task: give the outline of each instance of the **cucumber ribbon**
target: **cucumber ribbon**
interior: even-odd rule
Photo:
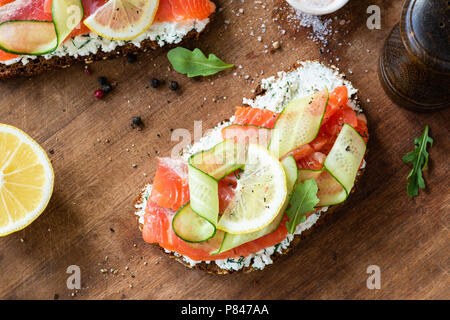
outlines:
[[[22,55],[41,55],[50,53],[56,50],[59,46],[80,23],[84,16],[84,9],[81,0],[53,0],[52,5],[52,21],[20,20],[12,20],[6,21],[0,24],[0,49],[10,53]]]
[[[335,205],[345,201],[348,197],[350,192],[353,187],[358,171],[366,150],[366,144],[364,140],[358,132],[353,127],[348,124],[344,124],[333,146],[325,160],[323,168],[319,170],[299,170],[299,181],[303,181],[311,179],[315,179],[319,188],[317,196],[320,200],[317,206],[319,207]]]
[[[352,188],[361,162],[364,156],[366,148],[365,141],[354,128],[345,123],[324,163],[324,167],[320,170],[299,170],[298,180],[302,182],[311,179],[315,179],[319,187],[318,196],[319,200],[318,207],[337,204],[346,200]],[[271,152],[281,158],[293,150],[311,142],[316,138],[322,123],[329,97],[328,89],[325,89],[315,95],[294,100],[285,107],[278,118],[273,129],[269,146]]]
[[[246,157],[246,146],[242,144],[238,144],[231,140],[225,140],[209,150],[195,154],[189,158],[188,167],[190,202],[188,203],[176,213],[172,223],[174,232],[185,241],[194,243],[206,241],[216,235],[219,213],[218,182],[224,178],[229,174],[241,168],[245,165]]]
[[[307,144],[314,140],[317,136],[324,116],[329,97],[328,89],[326,89],[314,95],[293,100],[281,112],[276,121],[271,137],[269,145],[269,151],[276,157],[280,159],[291,151],[299,147]]]

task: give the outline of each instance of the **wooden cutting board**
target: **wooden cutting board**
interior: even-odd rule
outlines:
[[[222,9],[201,39],[184,44],[190,48],[200,47],[206,54],[211,52],[236,65],[234,69],[209,78],[189,79],[170,70],[165,49],[139,56],[138,63],[130,64],[123,58],[91,65],[92,76],[84,75],[82,64],[29,79],[17,79],[0,84],[0,122],[21,128],[37,140],[50,154],[56,176],[54,195],[47,209],[38,220],[24,230],[0,239],[0,299],[40,298],[47,299],[232,299],[373,299],[446,298],[450,297],[448,252],[449,244],[448,228],[450,207],[448,169],[450,109],[425,115],[413,113],[397,107],[388,99],[381,87],[377,74],[380,50],[393,25],[399,20],[402,2],[374,0],[352,1],[342,10],[330,16],[333,35],[328,37],[328,46],[320,53],[323,43],[310,40],[311,28],[295,28],[293,21],[286,21],[287,7],[284,2],[219,0],[217,5]],[[286,257],[263,271],[229,276],[216,276],[190,270],[161,254],[158,249],[142,241],[134,216],[133,202],[140,189],[154,175],[157,155],[169,156],[176,141],[171,141],[171,129],[184,128],[192,131],[195,120],[203,120],[204,130],[230,116],[243,97],[250,97],[261,79],[288,68],[298,59],[316,59],[339,66],[357,88],[369,121],[370,139],[367,171],[358,188],[340,211]],[[431,150],[430,168],[425,176],[429,188],[413,200],[405,192],[410,167],[402,163],[401,156],[413,149],[413,139],[421,134],[428,123],[435,143]],[[98,75],[118,82],[117,88],[101,101],[94,97]],[[82,288],[77,291],[66,289],[67,269],[70,265],[80,266]],[[366,286],[368,265],[378,265],[381,270],[381,290],[369,290]],[[368,30],[366,9],[373,4],[381,7],[381,30]],[[133,130],[130,125],[132,116],[141,116],[145,124],[144,130]],[[155,90],[149,86],[152,76],[167,82]],[[169,80],[177,80],[181,89],[174,92],[166,88]],[[274,41],[281,42],[281,49],[266,53]]]

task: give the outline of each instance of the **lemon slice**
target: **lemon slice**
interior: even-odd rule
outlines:
[[[28,225],[40,215],[48,204],[53,190],[54,176],[53,170],[50,162],[44,150],[31,138],[26,134],[20,130],[11,126],[0,124],[0,236],[4,236],[11,233],[22,229]]]
[[[85,25],[91,30],[102,37],[112,40],[130,40],[135,38],[147,30],[149,26],[153,23],[159,4],[159,0],[110,0],[96,11],[84,21]]]
[[[217,228],[232,234],[241,234],[253,232],[260,230],[268,225],[275,219],[285,203],[287,196],[287,180],[285,172],[281,163],[264,147],[254,144],[249,144],[247,159],[239,178],[235,192],[235,196],[230,206],[225,210],[218,223]]]

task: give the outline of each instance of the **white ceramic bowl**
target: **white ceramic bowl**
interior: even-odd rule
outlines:
[[[314,15],[323,15],[332,13],[338,10],[344,6],[349,0],[333,0],[329,5],[322,7],[311,5],[308,4],[309,0],[286,0],[288,3],[296,9],[302,12]]]

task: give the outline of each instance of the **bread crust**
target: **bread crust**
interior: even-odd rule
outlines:
[[[300,242],[310,236],[312,233],[327,222],[333,214],[345,205],[346,201],[343,203],[329,207],[327,211],[321,213],[319,218],[310,229],[305,230],[299,235],[295,235],[288,248],[284,249],[282,253],[276,252],[271,255],[271,258],[273,262],[271,265],[275,264],[281,257],[286,255],[291,252],[294,247],[298,246]],[[188,263],[189,262],[184,261],[182,256],[177,256],[172,252],[166,252],[162,247],[157,244],[151,244],[158,247],[163,253],[167,254],[170,258],[174,259],[188,268],[199,270],[211,274],[221,274],[244,273],[248,273],[259,270],[250,266],[242,268],[238,270],[229,270],[220,268],[217,264],[212,261],[211,263],[202,262],[198,263],[193,266]],[[365,170],[363,167],[358,172],[353,188],[349,196],[354,193]],[[265,93],[265,89],[264,91],[259,84],[252,98],[254,98]],[[301,66],[301,61],[297,61],[293,66],[286,71],[287,72],[292,71]],[[135,200],[135,205],[140,204],[142,201],[143,190]],[[357,96],[355,94],[352,99],[359,108],[360,102]],[[143,226],[138,222],[140,231],[142,232]],[[345,80],[345,75],[341,74],[340,76]],[[368,148],[366,151],[365,157],[367,156]],[[331,66],[333,68],[337,70],[337,67]],[[270,266],[267,264],[266,268]]]
[[[114,50],[109,52],[104,52],[100,50],[96,53],[85,56],[74,57],[68,55],[60,57],[56,56],[46,60],[43,56],[40,56],[35,59],[30,59],[28,63],[24,65],[20,62],[9,65],[1,64],[0,62],[0,80],[5,80],[19,76],[24,77],[37,75],[50,70],[68,68],[77,63],[82,62],[86,64],[90,64],[96,61],[112,59],[118,57],[125,56],[132,53],[135,54],[147,52],[147,51],[161,48],[157,42],[149,39],[141,41],[141,46],[137,47],[131,43],[118,47]],[[212,15],[208,24],[200,33],[192,29],[183,39],[182,42],[192,39],[198,39],[201,34],[207,30],[212,20]],[[180,43],[176,44],[171,44],[164,46],[170,48],[180,45]]]

